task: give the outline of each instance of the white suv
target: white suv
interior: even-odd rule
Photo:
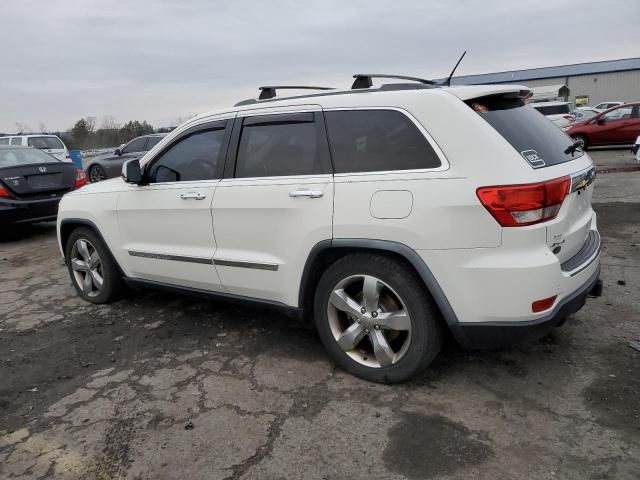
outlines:
[[[425,83],[374,86],[363,89],[356,79],[355,89],[273,99],[273,88],[262,90],[266,100],[253,100],[193,118],[167,136],[140,160],[129,160],[123,167],[123,177],[100,182],[63,196],[58,215],[58,238],[73,284],[82,298],[95,304],[113,301],[123,285],[196,293],[215,298],[243,300],[284,309],[314,320],[321,338],[334,360],[351,373],[380,383],[405,380],[430,363],[439,351],[446,329],[465,347],[489,347],[543,335],[583,305],[589,292],[598,293],[600,238],[591,204],[594,170],[591,159],[565,134],[523,102],[529,91],[521,86],[467,86],[444,88]]]
[[[27,146],[39,149],[51,155],[64,162],[72,162],[69,152],[66,146],[58,136],[47,134],[28,134],[26,135],[17,135],[0,137],[0,145]]]

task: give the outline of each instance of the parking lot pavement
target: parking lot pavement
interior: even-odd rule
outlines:
[[[430,368],[410,382],[392,387],[368,383],[345,374],[329,361],[312,329],[277,313],[149,292],[137,293],[109,306],[86,304],[75,295],[57,249],[54,224],[42,224],[5,233],[0,248],[0,478],[148,479],[317,479],[368,478],[375,479],[468,478],[493,479],[640,479],[640,353],[627,345],[640,337],[640,172],[601,175],[596,182],[595,208],[605,244],[602,259],[603,296],[592,300],[566,324],[541,341],[492,352],[465,352],[450,343]]]

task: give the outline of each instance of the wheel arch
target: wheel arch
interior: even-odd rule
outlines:
[[[299,290],[298,306],[304,312],[313,312],[313,300],[316,286],[322,274],[326,268],[340,258],[352,253],[368,252],[392,256],[402,261],[415,271],[431,295],[439,309],[449,329],[457,341],[462,344],[466,343],[462,332],[460,328],[458,319],[442,289],[429,268],[416,251],[405,245],[394,241],[367,239],[335,239],[321,241],[315,245],[308,256],[304,267]]]
[[[75,218],[69,218],[61,220],[60,224],[60,244],[63,257],[65,259],[67,241],[74,230],[80,227],[86,227],[90,229],[99,237],[115,264],[120,274],[124,276],[124,271],[121,267],[108,244],[104,238],[96,224],[90,220]]]

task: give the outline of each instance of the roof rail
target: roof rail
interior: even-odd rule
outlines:
[[[276,97],[276,89],[291,89],[314,90],[333,90],[333,87],[307,86],[263,86],[259,87],[260,93],[258,99],[261,100],[270,99]]]
[[[352,76],[355,78],[355,79],[352,85],[351,89],[361,89],[370,88],[372,85],[372,78],[388,78],[406,80],[413,81],[429,85],[438,85],[437,83],[431,80],[414,77],[397,75],[381,74],[356,74]]]

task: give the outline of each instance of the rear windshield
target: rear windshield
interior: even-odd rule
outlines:
[[[40,149],[64,149],[64,145],[62,144],[61,140],[56,137],[47,137],[44,136],[40,137],[28,137],[28,146],[33,147]]]
[[[568,104],[562,104],[560,105],[533,106],[533,107],[545,116],[552,115],[570,114],[571,112],[570,108]]]
[[[14,167],[16,166],[48,163],[61,162],[57,159],[49,154],[34,149],[26,148],[0,148],[0,168]]]
[[[540,168],[560,164],[582,156],[584,152],[579,148],[572,152],[568,147],[573,146],[573,140],[566,135],[563,131],[529,105],[525,105],[520,101],[503,104],[499,102],[482,102],[482,98],[470,101],[470,106],[510,143],[533,168]]]

